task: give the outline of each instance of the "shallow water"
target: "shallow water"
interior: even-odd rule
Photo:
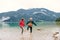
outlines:
[[[31,35],[30,32],[26,30],[27,26],[25,26],[25,28],[26,32],[25,30],[22,36],[21,34],[21,30],[18,24],[19,23],[12,23],[14,22],[10,23],[9,22],[7,23],[3,23],[5,22],[1,23],[0,24],[0,40],[54,40],[53,36],[52,38],[53,34],[53,33],[58,32],[60,33],[60,27],[58,25],[57,26],[55,22],[38,22],[40,23],[36,22],[37,26],[34,26],[33,24],[33,31]],[[58,38],[60,38],[60,35],[58,35]],[[59,40],[60,40],[60,39],[56,39]],[[41,30],[38,30],[39,29]]]

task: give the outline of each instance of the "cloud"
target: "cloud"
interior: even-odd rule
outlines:
[[[60,0],[0,0],[0,12],[13,11],[15,11],[22,8],[24,9],[35,8],[46,8],[53,11],[60,12],[60,7],[59,3],[60,5]]]

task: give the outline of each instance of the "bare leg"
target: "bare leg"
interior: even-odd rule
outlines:
[[[22,35],[23,33],[23,27],[21,33]]]

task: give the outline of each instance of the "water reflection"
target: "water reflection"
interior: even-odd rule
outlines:
[[[20,40],[24,40],[24,37],[23,34]]]
[[[60,22],[44,22],[42,23],[42,22],[36,22],[36,23],[38,27],[41,27],[41,26],[48,26],[49,27],[49,24],[50,26],[54,26],[55,25],[55,26],[60,26]],[[19,23],[18,22],[0,22],[0,29],[1,27],[5,26],[5,23],[7,27],[9,26],[9,27],[17,27],[18,28],[19,27]],[[8,26],[7,25],[8,25]]]
[[[2,23],[0,21],[0,28],[2,28]]]
[[[32,34],[30,34],[29,40],[32,40]]]
[[[4,32],[4,31],[7,32],[9,34],[11,32],[11,36],[13,34],[15,35],[17,33],[18,34],[20,32],[20,29],[18,30],[14,28],[13,29],[10,29],[10,27],[16,27],[17,29],[18,23],[14,23],[13,21],[12,23],[0,23],[0,26],[4,27],[5,28],[5,27],[9,27],[9,28],[7,28],[7,30],[6,29],[1,30],[1,32]],[[60,30],[59,30],[60,28],[59,29],[57,28],[57,29],[54,28],[58,24],[55,24],[56,22],[55,23],[50,22],[50,23],[47,23],[47,22],[46,23],[43,23],[43,24],[39,22],[37,26],[37,27],[40,27],[41,24],[44,25],[44,26],[41,27],[45,27],[47,25],[49,27],[47,30],[50,30],[45,32],[45,29],[43,29],[44,31],[42,33],[44,33],[45,36],[45,33],[47,33],[48,32],[49,33],[49,31],[51,31],[51,29],[49,29],[51,27],[53,32],[54,31],[55,32],[57,30],[57,31],[60,31]],[[28,32],[25,32],[24,35],[21,35],[19,34],[19,36],[18,36],[19,37],[19,40],[33,40],[34,36],[32,36],[32,34],[28,34]],[[41,35],[41,34],[37,33],[39,37],[40,37],[39,35]],[[34,30],[36,33],[37,31],[35,31],[35,29]],[[5,32],[4,35],[6,35]],[[34,33],[34,35],[37,35]],[[54,25],[54,27],[52,25]],[[21,36],[20,38],[19,36]],[[38,38],[36,38],[37,40]],[[15,39],[17,36],[16,36]],[[52,25],[51,24],[52,23]],[[48,25],[48,24],[50,24]],[[25,35],[25,34],[27,34]],[[40,24],[39,24],[40,23]],[[3,26],[2,25],[3,25]],[[38,26],[39,25],[39,26]],[[5,30],[6,30],[6,31]],[[17,31],[16,30],[17,30]],[[45,32],[45,33],[44,32]],[[2,34],[3,35],[3,34]]]
[[[16,27],[19,26],[18,22],[7,22],[5,23],[12,27]]]
[[[32,34],[28,35],[30,36],[25,36],[25,38],[23,34],[20,39],[21,40],[32,40]]]
[[[56,25],[59,26],[60,26],[60,22],[56,22]]]

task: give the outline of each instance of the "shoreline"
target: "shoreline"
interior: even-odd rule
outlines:
[[[49,28],[49,29],[48,28],[47,29],[41,28],[40,27],[35,28],[35,29],[33,28],[33,32],[32,35],[30,35],[30,32],[29,31],[24,31],[23,37],[20,32],[21,32],[21,29],[18,29],[18,28],[4,28],[4,29],[0,29],[0,38],[1,40],[54,40],[52,36],[53,36],[53,33],[58,31],[60,33],[60,31],[59,30],[60,28],[56,27],[56,28],[51,28],[51,29]],[[41,30],[38,31],[37,29],[40,28]],[[58,35],[60,37],[60,35]],[[30,37],[31,36],[31,37]]]

